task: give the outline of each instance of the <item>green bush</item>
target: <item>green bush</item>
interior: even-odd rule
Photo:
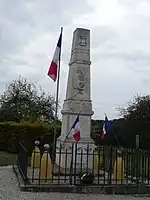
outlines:
[[[3,151],[7,152],[16,153],[17,151],[17,140],[19,140],[23,141],[24,144],[27,149],[32,149],[33,147],[34,141],[35,141],[37,137],[46,136],[48,136],[49,140],[48,138],[49,141],[46,141],[50,144],[53,140],[53,135],[54,127],[58,128],[57,129],[57,137],[60,133],[60,125],[57,125],[57,126],[53,124],[50,125],[37,123],[25,122],[20,123],[8,122],[3,122],[5,123],[0,123],[0,150]]]

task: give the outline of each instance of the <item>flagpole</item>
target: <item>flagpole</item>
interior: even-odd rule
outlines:
[[[60,76],[60,63],[61,51],[61,47],[60,50],[59,58],[58,69],[58,76],[57,80],[56,93],[55,108],[55,117],[54,115],[55,119],[55,123],[54,132],[53,149],[53,153],[52,158],[53,156],[53,163],[55,160],[55,154],[56,142],[57,128],[56,126],[58,121],[58,105],[59,91]],[[63,31],[63,27],[61,27],[61,35]]]
[[[113,129],[112,130],[112,131],[117,142],[120,147],[120,144],[118,138]],[[106,113],[104,113],[105,117],[107,117]]]

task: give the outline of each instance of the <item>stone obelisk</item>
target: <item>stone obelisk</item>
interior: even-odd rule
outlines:
[[[73,132],[72,130],[68,137],[66,140],[66,137],[76,118],[79,113],[80,113],[79,117],[80,125],[81,140],[78,143],[78,151],[82,151],[85,153],[87,150],[87,145],[91,152],[95,147],[94,142],[91,137],[91,116],[93,115],[91,99],[90,88],[90,67],[91,63],[90,58],[90,31],[86,29],[78,28],[73,32],[73,37],[71,55],[69,66],[68,84],[67,85],[66,97],[64,101],[62,112],[62,124],[61,135],[57,140],[57,144],[56,163],[60,162],[62,168],[66,168],[66,160],[65,155],[58,155],[60,144],[63,145],[63,149],[68,152],[72,150],[72,145],[75,141],[73,137]],[[71,155],[67,159],[67,167],[70,167]],[[80,168],[80,158],[77,158],[78,162]],[[82,162],[87,162],[86,160],[82,159]],[[61,156],[61,163],[59,160]]]

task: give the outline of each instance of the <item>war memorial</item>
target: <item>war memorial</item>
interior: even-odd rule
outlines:
[[[13,167],[19,183],[22,190],[31,191],[50,191],[83,193],[87,192],[94,193],[123,194],[146,193],[150,193],[149,158],[147,154],[137,150],[110,146],[96,146],[91,137],[91,118],[93,114],[91,95],[91,73],[92,67],[90,57],[90,30],[81,28],[77,28],[73,34],[72,46],[69,67],[68,79],[65,98],[61,112],[62,116],[62,120],[61,135],[56,140],[54,147],[55,147],[54,156],[50,154],[50,144],[45,144],[43,153],[39,147],[39,141],[35,141],[35,145],[31,155],[29,155],[28,151],[21,142],[18,142],[18,150],[17,165]],[[80,131],[80,138],[77,142],[73,136],[74,132],[73,123],[78,119]]]

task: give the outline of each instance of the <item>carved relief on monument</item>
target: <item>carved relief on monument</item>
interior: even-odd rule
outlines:
[[[85,68],[77,67],[79,68],[75,69],[75,73],[74,71],[75,76],[73,80],[73,85],[74,89],[75,89],[79,92],[77,93],[83,94],[85,87],[85,83],[86,85],[88,81],[87,74],[87,70],[83,69]]]
[[[85,47],[87,46],[87,37],[83,35],[84,36],[80,35],[79,38],[79,45]]]

